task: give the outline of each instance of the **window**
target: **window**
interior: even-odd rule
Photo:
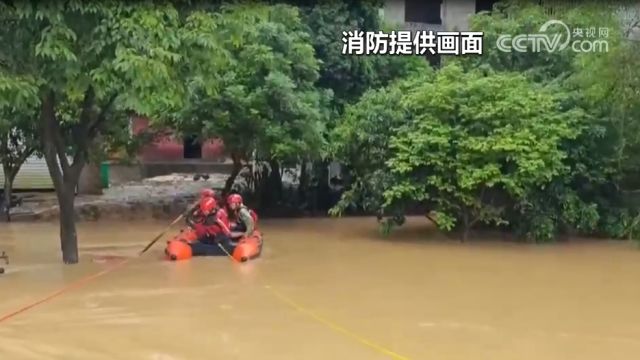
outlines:
[[[441,13],[441,8],[442,0],[405,0],[405,22],[411,22],[435,24],[442,24]]]
[[[476,13],[480,12],[481,11],[492,11],[493,9],[493,5],[498,1],[496,0],[476,0]]]

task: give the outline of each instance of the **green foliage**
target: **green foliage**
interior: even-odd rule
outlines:
[[[244,160],[249,159],[253,151],[258,151],[258,158],[294,162],[306,158],[319,155],[323,147],[322,136],[327,115],[325,106],[331,94],[317,90],[314,85],[318,78],[319,65],[309,42],[309,36],[304,28],[297,8],[284,5],[267,6],[263,5],[241,6],[225,6],[217,16],[216,41],[223,49],[226,61],[224,68],[217,69],[215,78],[210,75],[211,69],[196,69],[193,76],[202,80],[198,82],[192,81],[188,89],[187,104],[173,119],[172,123],[179,131],[206,136],[216,136],[222,138],[228,150]],[[220,88],[219,92],[206,91],[210,85]]]
[[[574,189],[561,182],[567,178],[559,178],[542,189],[534,189],[518,202],[509,215],[509,219],[512,219],[512,227],[517,234],[529,240],[545,242],[553,241],[558,234],[575,231],[582,234],[593,235],[597,233],[599,224],[601,220],[601,215],[597,204],[593,202],[587,202]]]
[[[569,76],[572,72],[574,60],[578,57],[597,58],[601,53],[588,53],[580,54],[573,51],[570,47],[560,51],[551,52],[545,51],[531,51],[531,43],[527,44],[529,51],[525,52],[503,52],[498,49],[496,42],[501,35],[508,35],[537,34],[544,23],[551,19],[562,20],[570,29],[595,27],[610,28],[610,33],[607,39],[612,46],[619,41],[621,32],[615,30],[619,28],[612,5],[605,2],[587,2],[577,7],[559,8],[552,17],[542,6],[524,1],[505,1],[496,5],[495,10],[490,13],[482,13],[472,16],[470,26],[473,31],[480,31],[484,32],[483,49],[483,57],[469,57],[462,59],[463,63],[470,68],[476,67],[501,71],[515,71],[522,72],[535,81],[548,81]],[[551,26],[545,33],[551,36],[560,35],[563,42],[566,38],[565,31],[561,26]]]
[[[40,142],[36,135],[36,119],[38,115],[38,108],[32,104],[31,105],[20,102],[15,102],[16,106],[0,106],[0,161],[4,177],[5,205],[9,204],[13,183],[21,167],[28,157],[37,153],[40,148]],[[8,206],[5,210],[9,220],[9,209]]]
[[[127,136],[128,115],[132,112],[156,118],[181,108],[185,93],[184,74],[190,72],[190,56],[203,56],[199,51],[207,51],[209,58],[200,65],[207,70],[224,61],[223,55],[210,40],[216,30],[211,27],[213,14],[181,13],[170,3],[136,2],[131,4],[112,1],[93,3],[78,1],[53,1],[45,3],[15,1],[0,4],[0,80],[0,91],[14,94],[4,102],[20,104],[21,99],[29,99],[31,94],[37,94],[40,111],[37,126],[45,157],[55,186],[61,211],[61,238],[64,262],[72,263],[78,262],[77,243],[73,214],[74,191],[83,166],[95,156],[99,156],[104,142],[109,143]]]
[[[7,220],[10,220],[10,208],[13,183],[21,167],[28,157],[37,153],[40,148],[40,142],[37,136],[37,129],[36,122],[39,111],[37,94],[33,79],[28,76],[21,76],[11,77],[0,72],[0,160],[4,177],[3,191],[4,197],[0,202],[3,206]]]
[[[612,160],[616,165],[616,169],[622,176],[629,175],[635,177],[640,173],[640,160],[637,155],[640,148],[640,105],[637,100],[640,84],[640,44],[632,41],[626,41],[612,48],[610,52],[597,58],[586,58],[577,65],[578,69],[568,85],[581,91],[583,105],[589,108],[594,115],[598,117],[606,128],[610,139],[608,145],[613,149]],[[627,184],[636,188],[640,183]]]
[[[160,113],[165,109],[179,106],[181,86],[175,81],[182,48],[193,46],[189,42],[180,38],[180,18],[176,10],[168,5],[153,5],[146,3],[131,5],[114,2],[106,2],[99,4],[87,4],[80,2],[51,2],[46,5],[20,1],[11,6],[3,3],[2,21],[5,25],[0,33],[0,42],[5,49],[16,49],[0,54],[2,78],[12,80],[4,83],[3,88],[14,94],[17,101],[32,93],[41,96],[51,90],[55,97],[57,115],[64,131],[71,132],[74,125],[80,122],[82,112],[88,107],[106,107],[120,111],[132,110],[141,114],[152,115]],[[115,116],[105,123],[113,129],[126,129],[127,116]],[[93,92],[92,102],[87,104],[89,89]],[[68,146],[79,145],[71,141]],[[66,132],[65,139],[72,135]]]
[[[45,3],[18,1],[0,3],[0,113],[0,154],[4,165],[19,166],[26,153],[42,152],[48,160],[61,200],[71,190],[84,163],[117,147],[133,152],[150,137],[132,138],[127,125],[133,112],[185,134],[222,138],[236,165],[251,159],[268,161],[272,171],[265,179],[279,181],[280,169],[312,161],[318,176],[303,174],[308,185],[325,176],[327,159],[342,161],[347,169],[347,190],[332,212],[336,216],[351,208],[379,214],[383,234],[402,224],[406,214],[416,209],[428,214],[446,232],[481,224],[512,230],[528,239],[548,242],[564,231],[631,239],[640,235],[640,201],[629,201],[640,185],[640,102],[640,44],[628,40],[628,12],[614,11],[608,3],[591,1],[579,7],[556,7],[552,17],[564,21],[570,28],[607,27],[609,31],[607,53],[577,53],[572,51],[504,53],[494,46],[499,35],[536,33],[550,17],[549,9],[527,2],[513,0],[498,5],[493,13],[473,16],[471,28],[484,32],[484,56],[457,58],[435,73],[421,57],[342,55],[342,32],[352,30],[375,31],[383,28],[376,4],[367,2],[307,1],[285,6],[282,1],[230,4],[221,2],[183,1],[173,3],[56,1]]]
[[[415,78],[398,82],[386,88],[374,89],[365,93],[356,104],[347,107],[344,116],[331,134],[332,143],[332,155],[336,160],[346,164],[347,171],[353,179],[350,188],[343,195],[341,200],[332,211],[332,215],[338,215],[350,208],[358,207],[365,211],[380,211],[385,200],[382,196],[384,190],[392,185],[393,178],[386,168],[386,162],[389,157],[389,144],[392,136],[396,134],[399,128],[408,122],[411,114],[399,105],[408,91],[434,76],[431,70],[426,71]]]
[[[640,212],[636,209],[613,209],[602,219],[601,226],[603,234],[610,237],[620,239],[633,239],[637,241],[640,237]]]
[[[386,206],[399,202],[416,201],[428,203],[430,208],[438,213],[438,225],[449,231],[458,221],[462,221],[465,229],[478,222],[501,224],[506,221],[503,215],[505,204],[499,202],[501,192],[517,202],[533,189],[542,187],[555,177],[565,174],[568,170],[563,161],[567,157],[561,148],[561,141],[574,138],[580,131],[576,120],[581,115],[575,111],[563,112],[552,93],[529,82],[521,75],[501,74],[486,76],[477,71],[465,72],[453,64],[441,70],[433,83],[423,84],[410,92],[403,102],[414,118],[392,138],[390,149],[393,153],[388,162],[389,169],[395,179],[395,185],[385,191]]]
[[[321,61],[320,78],[317,85],[333,90],[336,109],[341,112],[345,105],[353,103],[369,89],[382,87],[387,85],[396,79],[410,76],[428,66],[422,57],[370,56],[350,56],[342,54],[342,32],[358,29],[364,31],[375,31],[382,30],[383,25],[378,14],[378,8],[371,2],[320,2],[306,11],[304,18],[309,30],[317,58]]]

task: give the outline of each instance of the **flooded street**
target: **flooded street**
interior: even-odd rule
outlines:
[[[138,259],[0,323],[0,359],[255,359],[268,360],[383,359],[494,360],[635,359],[640,357],[640,285],[640,252],[631,243],[583,241],[541,246],[482,240],[465,244],[443,239],[421,219],[413,219],[387,239],[378,236],[375,220],[367,218],[338,219],[265,220],[260,224],[266,238],[262,257],[251,263],[235,264],[226,258],[200,258],[174,263],[161,260],[164,240]],[[163,223],[79,223],[81,265],[63,266],[60,262],[57,224],[0,224],[0,250],[6,250],[11,262],[5,275],[0,276],[0,316],[40,299],[74,281],[112,266],[115,260],[103,256],[133,256],[167,224]]]

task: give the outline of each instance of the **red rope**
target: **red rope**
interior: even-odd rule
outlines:
[[[61,295],[70,290],[75,289],[87,284],[92,280],[96,279],[124,265],[133,258],[129,258],[101,271],[81,278],[44,297],[32,303],[23,306],[15,310],[1,316],[0,317],[0,324],[14,317],[39,305],[47,302]]]

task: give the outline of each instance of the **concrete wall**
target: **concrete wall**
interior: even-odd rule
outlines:
[[[476,0],[444,0],[441,8],[442,22],[442,26],[433,24],[424,27],[418,30],[431,30],[439,31],[443,30],[450,31],[466,31],[469,27],[469,16],[475,14]],[[404,24],[405,14],[405,0],[386,0],[384,6],[383,12],[385,20],[393,24]],[[412,26],[412,30],[417,30],[416,26]]]
[[[474,0],[444,0],[442,8],[443,18],[443,24],[446,31],[465,31],[469,30],[469,17],[475,13],[476,4]]]
[[[119,164],[109,164],[109,180],[110,186],[115,186],[123,184],[130,182],[136,182],[142,180],[142,169],[141,165],[135,164],[131,165]]]
[[[190,159],[186,159],[179,162],[150,162],[141,164],[141,174],[142,178],[147,178],[173,174],[171,173],[196,174],[230,174],[232,169],[232,164],[230,161],[224,162],[206,162]]]
[[[405,0],[386,0],[384,6],[384,19],[388,22],[392,24],[403,24],[405,17]]]

